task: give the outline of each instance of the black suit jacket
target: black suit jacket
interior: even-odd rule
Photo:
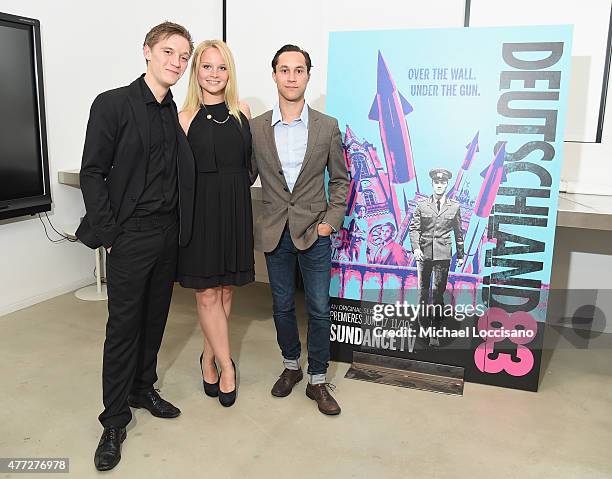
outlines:
[[[121,224],[132,215],[145,186],[146,170],[149,159],[149,125],[146,108],[137,79],[129,85],[102,93],[93,101],[88,122],[80,174],[80,184],[87,213],[75,234],[83,243],[92,248],[112,246],[116,238],[122,231]],[[176,104],[172,102],[177,133],[177,166],[180,224],[180,245],[186,245],[191,237],[193,213],[195,174],[195,164],[192,152],[185,135],[179,124]]]

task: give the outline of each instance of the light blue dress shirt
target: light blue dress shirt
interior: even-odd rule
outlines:
[[[282,167],[284,176],[289,190],[292,191],[299,175],[306,151],[308,135],[308,106],[305,102],[300,117],[289,123],[283,121],[278,103],[273,107],[271,126],[273,126],[276,146],[278,154]]]
[[[271,127],[273,125],[276,146],[286,182],[290,192],[292,192],[301,170],[302,165],[307,147],[309,118],[308,113],[308,105],[305,103],[302,111],[300,117],[289,123],[283,121],[279,105],[277,102],[272,111]],[[335,228],[327,222],[322,222],[328,225],[335,232]]]

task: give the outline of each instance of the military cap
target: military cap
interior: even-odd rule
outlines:
[[[430,169],[429,175],[432,179],[433,180],[449,181],[452,177],[452,173],[448,170],[444,168],[435,168],[431,170]]]

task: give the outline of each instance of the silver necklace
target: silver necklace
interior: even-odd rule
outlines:
[[[219,121],[215,119],[209,111],[205,104],[202,104],[202,105],[206,111],[207,114],[206,117],[209,120],[211,120],[218,124],[222,124],[226,123],[229,119],[230,116],[229,111],[227,117],[223,121]]]

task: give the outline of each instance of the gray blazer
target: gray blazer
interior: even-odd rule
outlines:
[[[251,184],[259,175],[261,179],[263,206],[261,216],[255,220],[255,249],[265,252],[272,252],[278,244],[285,226],[287,223],[294,245],[300,250],[307,250],[318,238],[317,227],[322,221],[330,224],[335,230],[339,230],[344,220],[349,182],[338,123],[336,119],[308,107],[309,120],[307,146],[300,172],[292,192],[290,192],[285,179],[275,143],[274,130],[271,124],[272,114],[271,110],[251,120],[250,125],[252,137]],[[329,173],[329,202],[325,190],[325,169]]]
[[[419,249],[423,252],[425,260],[450,260],[452,256],[451,239],[451,231],[454,232],[458,260],[464,257],[464,243],[461,219],[460,205],[456,201],[446,198],[445,203],[441,205],[440,212],[438,212],[433,197],[417,201],[417,206],[413,214],[409,233],[412,250]]]

